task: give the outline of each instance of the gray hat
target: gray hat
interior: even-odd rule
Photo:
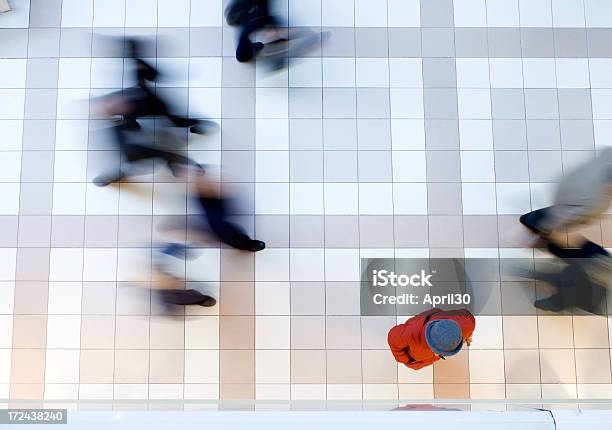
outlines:
[[[428,323],[425,330],[425,335],[427,343],[434,353],[443,356],[451,356],[456,354],[462,349],[463,343],[463,335],[460,327],[457,322],[451,319],[439,319]]]

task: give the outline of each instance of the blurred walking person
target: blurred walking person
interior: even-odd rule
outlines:
[[[527,213],[520,218],[520,222],[539,236],[547,238],[566,228],[582,224],[586,224],[598,217],[607,210],[612,199],[612,148],[608,147],[602,150],[599,155],[578,167],[564,176],[558,186],[552,206]]]
[[[558,186],[552,206],[530,212],[520,217],[520,222],[539,237],[550,253],[566,264],[560,274],[536,273],[537,279],[548,281],[557,291],[550,297],[536,301],[535,306],[541,309],[551,311],[560,311],[570,306],[577,306],[590,312],[599,312],[603,302],[605,289],[610,281],[610,255],[603,247],[582,237],[575,242],[562,247],[559,236],[564,235],[566,229],[595,220],[609,208],[612,197],[612,148],[607,148],[602,150],[597,156],[565,175]]]
[[[259,41],[253,42],[250,37],[257,32],[266,29],[271,37],[277,37],[269,43],[276,43],[286,41],[286,39],[279,36],[278,31],[280,24],[279,20],[270,14],[269,0],[232,0],[226,10],[226,18],[229,25],[241,27],[238,43],[236,50],[236,57],[239,62],[247,62],[253,59],[260,50],[264,49],[264,43]]]
[[[251,252],[257,252],[265,249],[265,242],[251,238],[243,228],[229,219],[230,214],[228,198],[221,195],[218,182],[208,178],[205,169],[195,169],[194,198],[201,212],[198,222],[189,224],[188,229],[193,233],[212,233],[220,242],[240,250]],[[186,290],[180,287],[184,282],[178,274],[172,274],[170,268],[174,264],[169,258],[184,260],[195,258],[195,252],[189,244],[169,243],[157,256],[156,268],[164,280],[163,286],[158,293],[159,299],[168,306],[175,305],[183,306],[188,305],[215,306],[216,300],[210,296],[201,293],[195,290]],[[165,226],[164,230],[173,230],[175,226]]]
[[[137,85],[133,87],[106,97],[100,105],[100,110],[109,117],[121,117],[114,121],[113,130],[119,149],[126,161],[128,170],[135,162],[151,159],[160,159],[166,162],[174,176],[180,176],[184,171],[185,166],[198,166],[195,162],[184,156],[157,143],[142,143],[143,133],[139,133],[141,129],[138,119],[150,116],[160,116],[168,118],[173,125],[184,128],[188,128],[193,133],[204,134],[211,123],[182,117],[171,113],[166,103],[157,96],[151,86],[159,75],[158,71],[141,58],[142,42],[133,39],[126,41],[128,55],[135,63]],[[100,175],[94,179],[94,183],[99,186],[104,186],[119,181],[130,173],[122,167],[119,171]]]
[[[325,32],[321,33],[303,29],[289,29],[282,28],[281,20],[272,14],[269,0],[231,0],[225,12],[228,25],[240,27],[240,31],[236,51],[236,59],[240,62],[248,62],[253,60],[257,57],[262,57],[268,64],[271,70],[279,70],[286,66],[289,58],[301,57],[308,51],[321,45],[329,33]],[[256,34],[261,40],[253,41],[252,39]]]
[[[139,128],[138,119],[143,117],[152,116],[160,116],[167,117],[176,127],[189,128],[191,132],[198,134],[205,134],[205,122],[187,118],[172,114],[166,102],[161,99],[156,95],[154,90],[150,85],[154,83],[159,76],[159,72],[148,63],[142,59],[144,48],[144,43],[134,39],[129,39],[125,41],[127,57],[134,60],[136,72],[137,85],[129,90],[125,93],[129,102],[129,107],[126,112],[122,115],[128,127]]]

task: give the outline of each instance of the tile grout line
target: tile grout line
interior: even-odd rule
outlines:
[[[325,142],[324,121],[325,117],[324,112],[324,102],[325,98],[324,93],[325,86],[324,55],[323,24],[324,15],[323,10],[323,1],[321,1],[320,12],[321,50],[320,55],[321,87],[321,139],[322,159],[323,163],[322,168],[322,176],[323,216],[323,271],[324,275],[323,284],[323,311],[324,315],[323,320],[323,342],[327,345],[327,270],[327,248],[326,244],[327,234],[327,213],[325,205],[325,151]],[[324,353],[324,368],[325,398],[327,400],[328,371],[327,348]],[[291,320],[294,319],[292,315]]]
[[[387,56],[387,75],[388,83],[389,111],[389,118],[390,146],[389,150],[390,154],[391,184],[392,222],[393,256],[395,262],[397,257],[396,236],[396,221],[395,198],[395,183],[396,179],[394,173],[394,158],[395,150],[393,138],[393,121],[392,88],[391,53],[389,33],[389,1],[387,1],[386,18],[387,23],[386,30]],[[394,362],[395,378],[395,391],[398,399],[400,398],[399,369],[399,364]],[[394,305],[395,314],[393,317],[394,325],[398,324],[399,322],[397,305]],[[362,339],[362,355],[363,353],[363,329],[361,333]],[[360,295],[362,286],[360,278]],[[360,266],[360,272],[363,270]],[[364,318],[362,314],[361,318]]]
[[[356,144],[357,166],[357,213],[359,214],[357,226],[358,226],[357,238],[358,242],[358,253],[359,263],[361,260],[361,210],[360,198],[361,184],[359,174],[360,170],[359,165],[360,156],[359,131],[358,122],[359,124],[359,106],[358,89],[359,87],[357,82],[358,76],[358,70],[357,65],[359,56],[358,58],[357,23],[357,5],[356,1],[353,10],[353,34],[355,74],[355,85],[354,89],[355,99],[355,117],[354,121],[356,130]],[[360,400],[363,400],[363,383],[364,379],[363,364],[363,354],[360,350],[359,358],[360,362]],[[362,331],[362,322],[360,317],[359,320],[360,342],[360,347],[362,347],[362,339],[361,335]],[[327,400],[329,400],[329,389],[327,386]],[[326,331],[327,329],[327,322],[326,324]]]
[[[497,189],[497,167],[496,158],[493,110],[493,100],[491,94],[491,60],[488,54],[487,61],[489,86],[489,90],[488,88],[491,113],[490,126],[491,124],[491,149],[493,153],[493,158],[495,201],[496,210],[495,211],[495,215],[497,238],[497,247],[496,251],[497,257],[501,262],[501,236],[499,226],[499,209]],[[504,339],[504,328],[503,305],[502,282],[499,286],[500,296],[500,309],[501,319],[500,317],[501,333],[502,355],[504,366],[504,398],[508,399],[508,385],[506,371],[506,361]],[[486,0],[485,0],[485,22],[488,30],[488,17],[486,13]],[[490,52],[489,40],[487,30],[487,52]],[[501,263],[498,272],[500,277],[500,281],[503,279],[501,273]]]
[[[54,134],[53,169],[53,182],[51,212],[51,223],[49,247],[49,269],[48,290],[50,294],[51,252],[52,251],[53,223],[54,213],[53,208],[53,204],[55,197],[55,179],[56,167],[55,169],[57,143],[56,134],[56,129],[54,129]],[[57,127],[57,117],[58,111],[57,107],[59,103],[59,77],[61,57],[61,46],[62,42],[61,19],[60,20],[60,28],[58,28],[59,36],[58,42],[57,75],[57,80],[55,84],[56,104],[56,117],[54,120],[55,127]],[[75,397],[79,399],[80,383],[80,373],[81,365],[80,365],[82,353],[81,345],[82,323],[82,306],[79,310],[79,315],[78,362],[77,366],[79,370],[75,383],[76,389]],[[83,284],[84,273],[85,267],[84,263],[85,257],[85,250],[83,249],[82,269],[80,285],[81,289],[81,302],[82,304]],[[86,224],[84,215],[83,230],[83,248],[85,247],[85,229]],[[49,307],[47,304],[47,341],[48,343],[48,335]],[[62,16],[63,8],[63,0],[60,6],[60,17]],[[85,210],[87,206],[86,203],[86,185],[85,188]],[[51,300],[51,295],[48,293],[48,304]],[[45,380],[45,398],[47,385],[48,385]],[[49,346],[47,343],[46,355],[49,350]],[[88,109],[90,109],[90,103],[88,99]],[[47,361],[45,357],[45,365],[47,365]]]
[[[187,325],[188,317],[186,307],[182,308],[182,320],[183,342],[182,359],[183,365],[182,378],[180,382],[181,386],[181,397],[184,401],[185,396],[187,381],[186,382],[187,368]],[[189,2],[188,42],[187,77],[187,83],[188,87],[187,94],[187,117],[190,118],[191,102],[190,94],[191,90],[191,38],[192,34],[191,29],[193,8],[191,2]],[[195,189],[190,189],[191,184],[190,179],[194,173],[188,171],[185,178],[186,182],[185,203],[185,232],[184,239],[186,247],[188,243],[189,211],[189,196],[191,191],[195,193]],[[190,133],[189,127],[186,132],[186,155],[189,159],[191,150]],[[185,258],[184,274],[185,288],[188,288],[187,277],[187,258]],[[221,60],[221,73],[222,71],[223,63]],[[223,263],[220,257],[220,266]],[[153,240],[153,232],[152,234],[152,242]],[[221,286],[221,281],[218,285]]]
[[[119,249],[116,250],[116,256],[115,280],[114,287],[115,291],[114,298],[114,310],[113,321],[114,325],[113,330],[113,350],[112,354],[113,366],[113,372],[111,384],[113,401],[116,399],[117,374],[116,369],[117,371],[117,315],[119,295],[119,278],[118,274],[119,264]],[[117,232],[116,236],[117,242],[117,247],[119,248],[120,225],[121,189],[121,183],[118,184],[117,209]],[[93,57],[94,59],[93,46],[94,34],[92,29],[91,55],[90,66],[90,84],[93,76]],[[125,55],[125,47],[123,47],[122,58],[122,92],[124,87],[124,80],[125,61],[123,58]],[[122,160],[119,152],[119,169],[122,170]],[[124,13],[126,12],[127,4],[124,5]],[[124,42],[125,40],[125,21],[124,23]],[[85,218],[84,225],[86,226],[87,221]],[[86,232],[84,232],[84,241],[86,236]],[[88,120],[88,125],[90,124],[90,120]]]
[[[518,1],[517,3],[517,11],[519,15],[519,40],[521,55],[520,62],[521,60],[521,76],[522,86],[521,90],[523,102],[523,106],[525,127],[525,137],[527,157],[527,169],[529,185],[529,207],[532,208],[531,183],[531,160],[529,156],[530,152],[527,109],[525,86],[525,78],[524,57],[522,52],[523,44],[523,38],[521,33],[520,20],[520,9]],[[539,383],[540,393],[541,398],[543,393],[542,388],[542,373],[541,360],[540,347],[539,318],[537,310],[536,312],[536,317],[538,340],[538,353],[540,384]],[[534,282],[533,290],[534,292],[534,297],[537,298],[537,283]],[[529,252],[532,259],[536,257],[532,248]]]
[[[26,100],[27,94],[27,89],[24,89],[24,96],[23,119],[21,120],[22,126],[21,146],[20,153],[20,165],[19,178],[20,182],[19,189],[19,199],[17,211],[17,227],[15,249],[15,267],[14,276],[15,280],[13,290],[13,325],[12,334],[11,363],[9,381],[9,398],[14,399],[13,393],[14,385],[18,385],[12,381],[15,379],[14,372],[13,362],[15,347],[15,311],[17,303],[17,291],[18,287],[17,278],[19,259],[19,233],[20,229],[22,208],[21,205],[22,195],[21,178],[23,170],[23,150],[24,146],[23,129],[25,125],[26,112],[27,108]],[[28,27],[26,31],[27,36],[25,65],[26,69],[26,81],[23,86],[27,87],[27,68],[30,37],[29,30],[30,24],[28,21]],[[42,382],[44,388],[44,379]]]
[[[289,280],[288,284],[289,290],[289,373],[289,397],[291,400],[291,367],[292,363],[291,354],[291,303],[292,291],[291,287],[292,283],[291,270],[291,205],[292,198],[291,181],[291,161],[292,157],[290,120],[291,116],[291,72],[290,68],[293,60],[288,50],[286,56],[287,78],[287,117],[286,121],[288,133],[287,134],[288,172],[289,186],[288,184],[289,199],[288,218],[289,222],[288,243],[288,258]],[[287,0],[287,39],[291,42],[291,31],[292,27],[291,16],[291,1]],[[255,388],[255,397],[257,400],[257,368],[255,365]],[[255,337],[255,346],[257,349],[257,337]],[[255,360],[257,365],[257,353],[255,353]],[[254,174],[257,175],[257,167]],[[257,318],[255,318],[255,324],[257,324]],[[257,309],[255,313],[257,314]]]
[[[154,292],[151,288],[152,286],[154,273],[153,260],[154,251],[153,244],[154,225],[155,215],[155,203],[156,197],[155,190],[155,186],[157,182],[156,160],[152,159],[151,197],[151,213],[152,217],[151,228],[151,247],[148,252],[151,265],[149,274],[148,309],[148,315],[144,317],[147,322],[148,341],[147,356],[148,360],[147,367],[147,375],[146,394],[148,400],[151,396],[151,378],[152,374],[151,357],[151,348],[153,313],[153,298]],[[155,43],[155,68],[159,67],[159,11],[159,1],[155,2],[156,12]],[[157,118],[153,118],[153,138],[155,142],[158,137],[158,129]],[[158,82],[155,80],[154,87],[155,94],[157,94],[158,88]],[[125,71],[125,45],[123,48],[124,66]],[[124,41],[126,32],[124,20]],[[123,154],[121,156],[122,161],[123,163]],[[126,21],[127,16],[123,17]],[[136,72],[133,69],[132,73]],[[125,4],[127,6],[127,0]]]
[[[463,163],[460,127],[462,115],[460,111],[460,101],[459,80],[457,74],[457,62],[456,39],[454,16],[454,2],[450,0],[450,4],[452,11],[452,27],[453,55],[451,63],[454,65],[454,77],[455,86],[454,88],[456,96],[457,117],[456,128],[458,139],[459,165],[459,176],[460,188],[459,192],[461,203],[460,213],[461,219],[461,253],[463,258],[466,258],[465,245],[465,213],[464,209],[463,180]],[[467,361],[467,395],[471,398],[472,386],[471,388],[472,378],[470,366],[471,351],[468,347],[466,351]],[[489,99],[490,97],[490,88],[489,90]],[[488,38],[487,40],[487,47],[488,45]],[[434,390],[435,388],[435,381],[434,383]]]

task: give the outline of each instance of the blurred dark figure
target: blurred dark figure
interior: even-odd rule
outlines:
[[[606,289],[611,277],[610,254],[600,246],[590,241],[585,241],[581,246],[574,248],[563,248],[554,243],[549,241],[547,248],[551,254],[560,259],[561,266],[549,271],[536,271],[530,276],[536,280],[546,282],[556,291],[549,297],[535,301],[534,306],[545,311],[559,312],[572,307],[578,308],[590,313],[601,315],[606,315]]]
[[[255,252],[263,250],[265,246],[264,242],[250,238],[244,229],[228,220],[228,206],[227,199],[221,196],[218,190],[218,183],[207,179],[203,170],[196,169],[195,188],[195,198],[202,211],[202,223],[197,226],[190,225],[190,229],[194,228],[199,232],[205,233],[209,230],[223,243],[240,250]],[[194,258],[193,251],[188,245],[183,244],[171,243],[159,253],[158,272],[165,276],[165,286],[159,292],[158,298],[168,306],[175,305],[191,305],[212,306],[216,305],[216,300],[195,290],[186,290],[181,288],[182,280],[177,276],[172,276],[166,268],[167,258],[172,257],[185,260]],[[173,229],[170,225],[168,229]]]
[[[196,198],[201,208],[211,230],[218,238],[221,242],[237,249],[253,252],[262,251],[265,247],[265,243],[258,240],[251,239],[241,227],[228,221],[228,208],[227,199],[220,195],[217,184],[206,180],[204,171],[196,171],[199,177],[196,183]]]
[[[236,52],[236,57],[239,62],[247,62],[252,60],[256,57],[263,57],[267,62],[271,70],[279,70],[287,65],[288,58],[302,56],[311,49],[319,46],[330,34],[326,32],[320,33],[302,29],[300,30],[292,29],[289,38],[289,31],[281,28],[282,24],[279,18],[270,13],[270,0],[232,0],[225,11],[228,25],[240,27],[240,32]],[[253,35],[259,32],[263,41],[252,41]]]
[[[175,177],[183,172],[184,167],[189,165],[198,166],[195,162],[175,152],[167,150],[163,147],[159,148],[159,144],[153,145],[134,143],[134,138],[141,135],[136,133],[141,130],[141,125],[137,122],[139,118],[151,116],[162,116],[167,118],[176,126],[189,129],[193,133],[204,134],[210,123],[186,118],[171,114],[166,103],[157,96],[150,85],[154,83],[158,76],[158,71],[141,58],[142,42],[132,39],[126,41],[127,56],[135,62],[137,82],[136,86],[111,95],[102,103],[102,111],[110,117],[118,116],[122,119],[114,121],[113,130],[120,150],[126,161],[130,164],[138,161],[157,158],[165,161]],[[105,186],[120,180],[128,173],[121,170],[115,173],[100,175],[94,179],[94,183],[99,186]]]
[[[126,54],[128,58],[132,58],[135,63],[137,82],[137,86],[125,92],[129,102],[129,106],[127,110],[123,115],[125,123],[128,128],[139,128],[140,126],[137,121],[138,118],[149,116],[163,116],[168,118],[176,127],[189,128],[192,133],[201,134],[205,133],[204,123],[202,121],[181,117],[170,113],[167,104],[156,95],[154,89],[151,88],[149,83],[154,83],[160,73],[141,58],[143,49],[142,43],[133,38],[126,41]]]
[[[536,273],[536,278],[550,283],[559,291],[549,298],[536,301],[535,306],[544,310],[559,311],[571,306],[576,306],[593,313],[597,313],[605,294],[605,289],[610,280],[609,253],[599,245],[584,239],[574,246],[562,247],[555,235],[563,232],[567,228],[587,223],[598,217],[608,209],[612,196],[612,148],[606,148],[596,157],[564,176],[560,183],[552,206],[534,211],[521,216],[520,221],[523,225],[539,236],[542,242],[553,255],[561,259],[565,265],[560,274],[548,273]]]
[[[279,19],[271,15],[269,7],[269,0],[231,0],[226,10],[226,17],[228,25],[241,27],[241,30],[236,51],[236,57],[239,62],[247,62],[253,59],[260,50],[264,49],[264,43],[260,42],[253,42],[250,36],[261,30],[268,29],[273,37],[278,35],[277,29],[280,27]],[[286,41],[286,38],[276,37],[271,43],[273,44]]]
[[[202,212],[202,216],[204,223],[201,223],[196,226],[190,224],[190,228],[195,228],[198,232],[206,233],[207,227],[223,243],[237,249],[252,252],[257,252],[265,249],[265,242],[250,238],[243,228],[236,224],[232,223],[229,219],[228,199],[220,194],[219,188],[219,184],[206,178],[206,173],[201,169],[195,169],[195,199]],[[176,244],[171,244],[164,252],[179,257],[189,257],[188,247]]]

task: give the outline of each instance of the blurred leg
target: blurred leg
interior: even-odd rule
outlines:
[[[211,219],[209,216],[209,223],[213,231],[217,236],[221,242],[240,250],[255,252],[259,251],[265,248],[265,243],[257,240],[251,239],[241,227],[227,221],[223,218]]]
[[[259,50],[263,49],[263,44],[260,42],[253,43],[250,38],[251,35],[257,31],[262,29],[269,25],[275,25],[276,21],[270,16],[261,16],[253,19],[244,26],[241,32],[236,52],[236,57],[239,62],[246,62],[251,60]]]

